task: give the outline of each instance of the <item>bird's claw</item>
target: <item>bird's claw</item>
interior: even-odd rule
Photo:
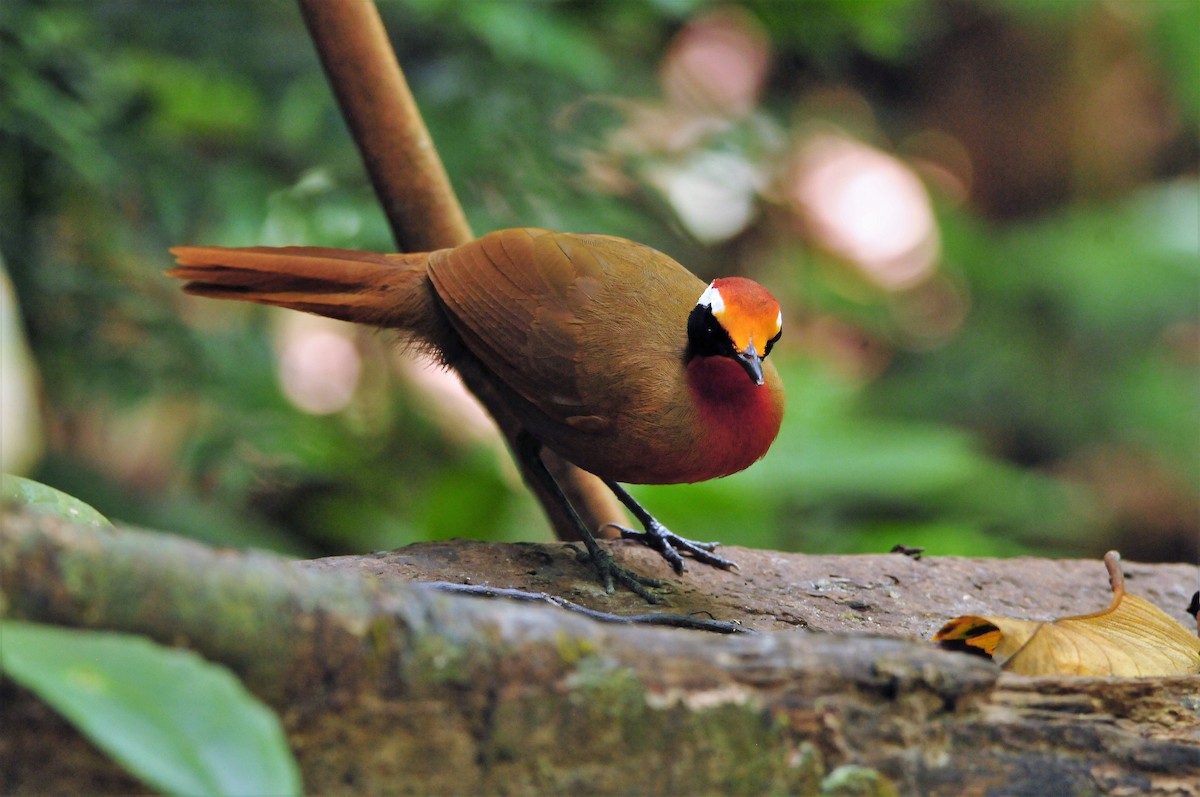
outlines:
[[[712,542],[699,542],[680,537],[657,521],[647,524],[646,531],[639,531],[614,523],[604,524],[620,531],[622,538],[635,540],[658,552],[671,566],[677,574],[682,574],[685,567],[680,551],[688,554],[699,562],[725,570],[737,568],[737,563],[712,553],[719,543]]]
[[[621,585],[645,600],[649,603],[656,604],[662,601],[661,597],[651,592],[649,588],[659,588],[665,585],[661,580],[641,575],[630,569],[618,564],[612,554],[602,549],[598,549],[593,553],[588,555],[597,571],[607,593],[612,593],[615,584]]]

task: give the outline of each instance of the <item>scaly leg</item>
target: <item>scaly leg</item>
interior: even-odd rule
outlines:
[[[687,553],[700,562],[726,570],[737,567],[735,562],[711,553],[718,543],[708,542],[697,542],[682,538],[668,529],[636,501],[620,484],[604,478],[605,483],[645,528],[644,533],[615,524],[609,524],[620,530],[623,538],[636,540],[660,553],[671,565],[678,575],[684,571],[684,563],[679,551]]]
[[[617,563],[612,555],[598,544],[592,532],[582,520],[540,458],[541,443],[528,434],[522,433],[517,440],[517,452],[527,466],[528,472],[540,481],[543,485],[567,511],[577,526],[590,558],[607,592],[612,592],[615,583],[619,583],[652,604],[661,602],[661,598],[650,592],[648,588],[664,586],[662,581],[643,576]]]

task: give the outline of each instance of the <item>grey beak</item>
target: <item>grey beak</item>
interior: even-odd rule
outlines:
[[[754,383],[760,386],[764,383],[764,378],[761,358],[755,348],[752,341],[745,351],[735,353],[734,358],[743,368]]]

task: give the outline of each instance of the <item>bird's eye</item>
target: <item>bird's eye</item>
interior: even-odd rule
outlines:
[[[688,320],[688,335],[691,354],[706,356],[723,355],[730,356],[733,351],[733,342],[728,332],[712,312],[710,306],[698,305],[691,313]]]
[[[775,343],[780,340],[782,334],[782,330],[767,342],[762,357],[764,359],[769,355]]]

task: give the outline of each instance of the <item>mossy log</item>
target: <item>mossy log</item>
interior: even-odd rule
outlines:
[[[1029,605],[1048,615],[1104,608],[1107,584],[1099,561],[912,559],[902,556],[822,557],[730,548],[742,571],[718,574],[694,565],[670,587],[663,611],[703,611],[758,632],[733,636],[598,622],[557,608],[447,594],[415,581],[442,580],[557,592],[582,604],[620,614],[647,610],[627,595],[603,595],[567,544],[497,545],[460,541],[415,546],[395,552],[301,563],[266,554],[216,550],[165,534],[71,526],[48,516],[8,513],[0,533],[0,606],[7,616],[65,625],[138,632],[228,665],[281,715],[310,794],[1200,794],[1200,677],[1141,679],[1031,679],[1005,675],[983,658],[938,650],[921,641],[944,620],[991,599],[1008,613]],[[6,794],[121,794],[143,791],[31,695],[8,683],[0,684],[0,791]],[[1200,577],[1196,566],[1125,564],[1131,588],[1183,620],[1183,606]],[[619,557],[648,573],[660,565],[636,546],[616,545]]]

